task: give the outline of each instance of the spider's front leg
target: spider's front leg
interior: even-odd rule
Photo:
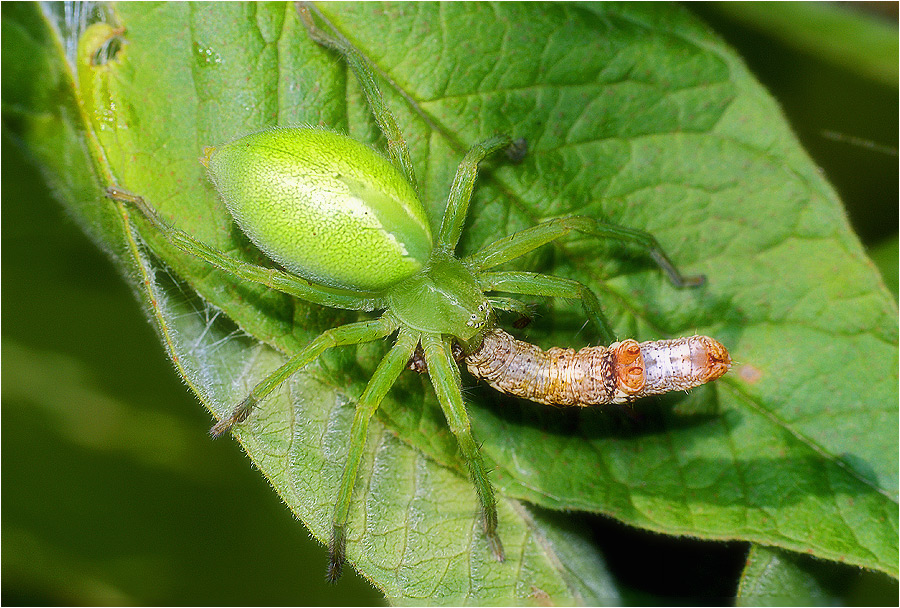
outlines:
[[[447,204],[437,239],[436,247],[450,254],[454,251],[461,235],[466,218],[478,170],[479,163],[490,155],[511,145],[513,140],[508,135],[500,134],[487,139],[475,145],[468,151],[459,165],[449,194]]]
[[[503,291],[512,293],[550,297],[563,297],[581,300],[585,313],[603,335],[604,341],[617,339],[609,322],[603,313],[596,295],[585,285],[574,280],[527,272],[484,272],[489,269],[519,257],[574,231],[600,238],[611,238],[642,247],[665,273],[673,285],[680,288],[701,286],[706,279],[701,275],[693,276],[683,276],[653,236],[648,233],[601,222],[588,217],[577,216],[554,219],[498,240],[462,261],[478,275],[480,287],[486,291]]]
[[[332,522],[332,533],[329,545],[329,562],[327,577],[330,582],[336,582],[341,576],[345,554],[346,528],[351,503],[352,493],[365,447],[369,421],[388,391],[405,368],[419,341],[419,333],[401,329],[394,346],[382,360],[370,380],[358,402],[351,428],[349,450],[341,479]]]
[[[584,216],[574,216],[552,219],[498,240],[463,260],[475,272],[483,271],[524,255],[535,249],[551,242],[574,231],[599,238],[612,239],[637,246],[644,250],[665,273],[673,285],[680,288],[701,286],[706,280],[703,275],[683,276],[653,235],[646,232],[603,222]]]
[[[508,271],[506,272],[481,272],[476,275],[480,287],[484,292],[493,291],[548,297],[558,297],[581,300],[584,313],[601,334],[604,341],[613,341],[616,337],[609,321],[603,312],[597,297],[589,287],[575,280],[536,273],[520,271]]]
[[[472,434],[469,419],[462,396],[459,370],[453,359],[449,341],[437,335],[425,334],[421,340],[428,369],[437,397],[451,430],[455,436],[468,468],[481,504],[484,531],[492,553],[501,562],[504,558],[503,547],[497,531],[498,519],[496,503],[492,487],[488,477],[480,449]]]

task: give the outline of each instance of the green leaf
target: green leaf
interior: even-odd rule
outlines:
[[[817,56],[856,73],[896,88],[898,83],[898,42],[896,22],[892,23],[887,15],[869,14],[851,5],[812,3],[746,2],[741,3],[715,2],[711,8],[758,31],[764,32],[812,56]]]
[[[835,595],[827,589],[828,582],[832,582],[839,586],[842,581],[829,580],[818,575],[833,569],[825,562],[818,562],[798,555],[754,545],[749,556],[739,591],[740,605],[835,605]]]
[[[516,401],[477,386],[467,393],[474,430],[494,468],[507,563],[493,562],[479,533],[475,496],[426,380],[407,373],[384,404],[371,433],[351,515],[348,551],[353,565],[395,601],[615,601],[616,591],[592,545],[524,504],[604,513],[642,529],[712,539],[743,539],[897,574],[897,310],[848,226],[836,196],[794,140],[776,107],[731,51],[688,15],[674,6],[465,4],[323,5],[322,16],[374,63],[412,152],[424,202],[437,224],[456,164],[469,145],[500,130],[528,140],[529,154],[519,166],[490,161],[480,181],[460,250],[470,253],[489,241],[558,214],[586,214],[654,233],[685,272],[705,272],[709,284],[693,291],[675,291],[645,259],[614,245],[574,237],[514,265],[578,279],[596,289],[621,334],[643,339],[706,332],[726,343],[738,365],[723,381],[686,394],[636,404],[637,420],[624,420],[615,410],[561,411]],[[290,5],[122,4],[109,20],[125,28],[117,54],[96,66],[81,64],[77,89],[61,61],[62,45],[45,33],[22,37],[51,52],[40,79],[13,73],[24,90],[3,95],[5,120],[15,99],[22,99],[19,132],[59,184],[60,197],[96,239],[124,265],[183,375],[207,407],[222,416],[252,385],[321,330],[356,318],[355,314],[326,310],[237,282],[174,250],[136,218],[133,232],[120,209],[102,197],[102,187],[111,182],[141,194],[174,224],[237,257],[267,263],[232,223],[196,161],[202,148],[274,124],[322,124],[377,145],[381,144],[358,87],[335,56],[309,42]],[[352,408],[385,345],[331,352],[269,401],[236,434],[256,465],[315,536],[324,540],[344,456]],[[577,304],[552,301],[524,334],[541,345],[582,346],[590,340]],[[85,58],[116,32],[94,29]],[[47,91],[62,92],[62,107],[41,98]],[[184,280],[172,283],[164,267]]]
[[[791,553],[754,544],[748,556],[738,593],[738,606],[829,605],[874,605],[897,594],[896,582],[882,574],[854,569],[847,566],[815,559],[809,556]]]

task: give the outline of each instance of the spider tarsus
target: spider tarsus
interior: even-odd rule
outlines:
[[[505,562],[505,552],[499,536],[496,532],[486,534],[491,552],[495,559],[499,562]]]
[[[116,186],[110,186],[106,188],[106,197],[118,201],[131,203],[138,197],[128,192],[123,190]]]
[[[233,424],[230,417],[228,418],[224,418],[211,427],[208,432],[212,439],[217,439],[232,428]]]
[[[513,320],[512,326],[517,329],[521,329],[527,326],[532,322],[532,318],[528,316],[524,315],[520,315],[514,322]]]
[[[706,275],[696,275],[685,277],[670,274],[670,280],[676,288],[695,288],[704,285],[706,281]]]
[[[524,138],[519,138],[512,141],[512,143],[506,148],[505,153],[509,161],[514,164],[519,164],[527,156],[528,150],[528,141]]]
[[[216,439],[234,427],[235,424],[239,424],[247,419],[258,401],[251,395],[246,398],[232,411],[231,415],[221,420],[209,429],[209,433],[212,438]]]
[[[696,275],[685,279],[687,287],[697,287],[701,286],[705,284],[707,279],[706,275]]]
[[[299,16],[301,21],[306,28],[309,36],[318,44],[324,46],[337,49],[333,39],[316,25],[313,19],[310,8],[310,3],[305,1],[296,1],[295,8]]]
[[[484,533],[489,545],[492,554],[499,563],[505,561],[505,553],[501,539],[497,531],[498,525],[498,516],[496,508],[493,504],[489,507],[486,505],[482,505],[482,516]],[[481,451],[481,444],[477,447]]]
[[[167,226],[166,222],[161,218],[153,208],[149,206],[142,196],[132,193],[115,186],[111,186],[106,189],[106,196],[111,199],[131,206],[143,215],[150,221],[161,229],[165,229]]]
[[[657,264],[667,275],[671,283],[678,288],[691,288],[698,287],[704,284],[706,280],[705,275],[698,275],[683,277],[680,273],[659,247],[656,244],[650,251],[651,256]]]
[[[111,186],[106,188],[106,196],[111,199],[120,202],[130,205],[145,213],[148,208],[146,203],[143,198],[139,195],[131,193],[116,186]]]
[[[342,574],[345,552],[345,534],[343,526],[338,526],[333,526],[332,535],[329,546],[329,562],[326,574],[326,580],[330,583],[335,584]]]

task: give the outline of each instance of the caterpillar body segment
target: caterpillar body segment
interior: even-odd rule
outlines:
[[[693,388],[720,377],[727,372],[731,364],[730,354],[721,343],[706,336],[693,336],[670,340],[639,342],[630,339],[603,346],[586,347],[579,350],[555,347],[545,351],[534,345],[516,339],[502,330],[495,328],[487,333],[480,348],[465,358],[465,363],[471,374],[484,380],[495,389],[540,403],[559,406],[582,406],[625,403],[649,395]]]
[[[645,386],[639,396],[664,393],[677,390],[687,390],[717,379],[722,376],[731,368],[731,358],[729,352],[721,343],[707,336],[697,335],[670,340],[650,341],[640,343],[645,371]]]

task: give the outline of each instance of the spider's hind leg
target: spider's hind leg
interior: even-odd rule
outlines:
[[[312,13],[313,8],[306,2],[297,2],[297,11],[301,21],[314,41],[339,53],[353,72],[362,87],[379,128],[386,139],[388,154],[392,164],[401,172],[412,187],[417,190],[417,183],[408,147],[402,133],[385,101],[369,62],[359,51],[344,40],[326,32],[315,24]]]
[[[210,434],[214,437],[218,437],[247,418],[259,402],[270,394],[295,373],[316,359],[328,348],[370,342],[385,337],[396,329],[396,322],[387,316],[379,319],[349,324],[327,330],[309,343],[302,351],[295,355],[254,387],[250,394],[226,417],[221,420],[210,429]]]
[[[199,258],[235,277],[263,285],[275,290],[321,305],[344,309],[361,310],[373,310],[379,306],[374,293],[319,285],[275,268],[268,268],[251,264],[230,256],[200,241],[189,234],[168,224],[142,197],[116,186],[107,188],[107,197],[138,211],[165,238],[173,245],[188,254]]]

